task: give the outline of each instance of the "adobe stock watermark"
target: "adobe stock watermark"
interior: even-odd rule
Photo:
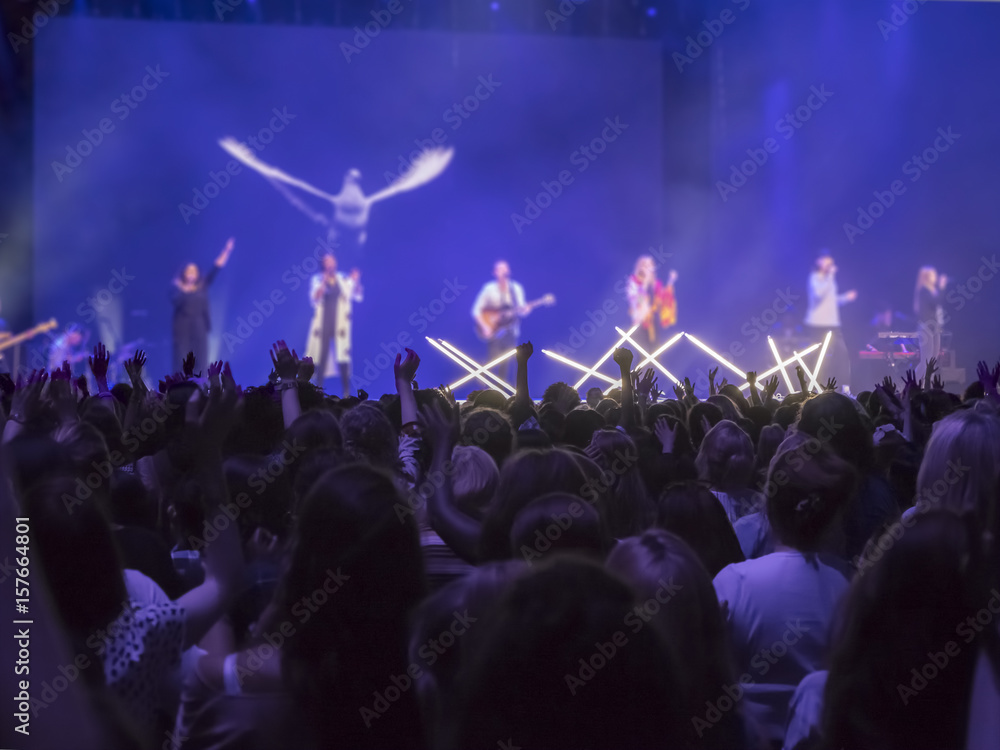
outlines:
[[[403,674],[389,676],[389,683],[383,691],[374,691],[372,707],[361,706],[359,711],[366,728],[371,728],[373,722],[382,717],[414,684],[424,673],[420,662],[416,661],[410,663]],[[419,647],[417,653],[425,666],[430,667],[464,635],[479,618],[470,616],[467,609],[460,613],[454,610],[451,623],[436,637],[431,638]]]
[[[734,23],[737,17],[732,9],[724,8],[717,19],[703,21],[702,24],[704,28],[694,36],[688,35],[685,40],[687,44],[683,54],[676,51],[672,54],[672,58],[679,72],[683,73],[684,67],[693,64],[694,60],[700,57],[722,34],[728,25]],[[750,4],[750,0],[731,0],[741,12],[746,10]]]
[[[865,234],[886,211],[895,204],[896,198],[903,195],[908,187],[899,179],[892,181],[887,191],[873,191],[875,200],[866,207],[858,206],[856,223],[844,222],[843,228],[850,243],[854,244],[856,238]],[[952,132],[952,126],[938,128],[933,142],[920,153],[914,155],[901,166],[903,174],[910,177],[910,183],[916,183],[923,175],[962,135]]]
[[[730,195],[738,191],[762,167],[766,164],[771,156],[780,150],[781,144],[775,137],[766,137],[760,148],[749,148],[745,151],[750,158],[738,164],[731,164],[730,180],[719,180],[715,185],[724,203]],[[783,136],[784,141],[790,140],[796,133],[835,93],[826,89],[825,84],[810,87],[810,93],[805,102],[776,122],[774,127],[777,134]]]
[[[369,388],[381,373],[393,367],[396,354],[405,355],[404,349],[414,344],[414,339],[408,330],[402,330],[391,340],[380,343],[381,352],[373,358],[367,358],[357,368],[361,373],[351,377],[352,389]],[[445,279],[440,292],[408,316],[408,324],[420,334],[427,330],[430,324],[437,320],[469,287],[461,283],[456,276],[452,279]]]
[[[985,629],[990,628],[1000,611],[1000,590],[995,588],[990,591],[991,597],[984,607],[958,624],[956,628],[956,636],[962,637],[963,645],[956,640],[949,640],[940,652],[927,651],[927,661],[918,670],[915,666],[910,672],[912,676],[908,684],[898,683],[896,687],[898,695],[904,706],[926,688],[942,672],[946,669],[949,663],[962,653],[962,645],[969,646]]]
[[[40,29],[47,25],[50,19],[58,14],[60,6],[68,4],[72,0],[42,0],[35,5],[37,10],[29,17],[25,16],[20,17],[22,22],[19,35],[12,31],[7,33],[7,40],[11,44],[14,54],[18,53],[20,47],[25,46],[38,35]]]
[[[888,40],[890,34],[899,30],[899,27],[907,23],[912,15],[914,15],[927,0],[904,0],[900,3],[893,3],[892,7],[893,11],[890,15],[889,20],[880,19],[875,23],[881,34],[884,41]]]
[[[189,224],[192,217],[197,216],[208,206],[209,202],[215,198],[230,184],[232,177],[242,172],[243,166],[235,159],[230,159],[224,169],[217,172],[209,171],[209,181],[199,188],[193,188],[191,204],[183,202],[178,204],[179,213],[185,224]],[[263,151],[274,139],[275,134],[281,132],[297,115],[289,114],[286,106],[280,109],[272,108],[273,115],[267,125],[259,130],[255,135],[247,136],[246,141],[240,144],[248,148],[256,155]]]
[[[573,696],[595,678],[602,669],[617,655],[618,651],[628,645],[628,635],[623,629],[614,631],[609,641],[595,642],[593,653],[585,659],[582,657],[578,660],[579,668],[575,674],[568,673],[564,675],[565,684]],[[628,627],[633,636],[638,634],[677,594],[683,587],[679,584],[675,584],[672,576],[669,581],[658,580],[659,586],[653,595],[641,603],[634,606],[624,619],[623,624]]]
[[[503,83],[493,80],[493,73],[477,77],[477,84],[471,93],[444,111],[442,118],[444,122],[450,124],[452,132],[458,130],[471,115],[478,110],[481,103],[488,100]],[[406,156],[399,154],[398,159],[398,169],[396,173],[386,170],[383,175],[388,185],[412,168],[413,164],[425,150],[440,146],[447,142],[449,136],[443,128],[435,127],[425,139],[418,138],[414,140],[415,149]]]
[[[793,623],[788,621],[781,636],[769,646],[760,649],[750,660],[751,671],[743,673],[732,685],[721,686],[721,694],[715,701],[707,700],[704,716],[691,716],[692,726],[700,739],[704,732],[717,724],[727,712],[733,709],[745,695],[745,686],[755,684],[756,680],[765,676],[802,638],[806,634],[810,632],[810,628],[802,625],[801,620],[797,620]]]
[[[68,514],[72,514],[76,506],[81,505],[105,482],[109,480],[116,470],[130,462],[129,457],[116,449],[109,452],[108,460],[99,462],[95,460],[92,464],[93,471],[83,477],[77,476],[75,494],[71,496],[64,492],[61,499]],[[122,434],[122,444],[129,454],[134,454],[141,444],[150,439],[179,407],[164,399],[159,399],[153,412]]]
[[[401,0],[389,0],[384,9],[370,11],[373,20],[367,22],[363,27],[355,26],[354,30],[353,45],[344,42],[340,42],[340,49],[349,64],[353,55],[358,55],[376,37],[404,10]]]
[[[98,121],[96,127],[89,129],[85,128],[81,132],[84,138],[75,145],[66,145],[65,162],[54,160],[51,164],[55,176],[60,182],[82,164],[104,141],[106,136],[114,132],[117,124],[109,117],[104,117]],[[154,91],[170,73],[160,70],[160,65],[145,67],[146,74],[128,93],[124,93],[110,103],[110,113],[118,115],[118,120],[123,122],[147,97],[149,92]]]
[[[134,281],[136,277],[128,273],[126,267],[123,266],[120,271],[116,269],[112,271],[111,276],[107,284],[76,307],[76,314],[89,323],[94,321],[106,306],[118,295],[122,293],[130,281]]]
[[[514,211],[510,216],[514,227],[520,235],[524,227],[530,225],[541,216],[542,211],[546,209],[563,193],[564,189],[574,182],[574,173],[564,169],[559,172],[553,181],[541,180],[542,191],[533,198],[525,197],[524,216]],[[588,143],[571,152],[569,159],[571,165],[577,167],[577,173],[583,173],[629,126],[620,121],[620,115],[613,118],[608,117],[604,119],[605,128]]]
[[[545,17],[549,24],[551,30],[555,30],[558,25],[566,21],[569,17],[573,15],[578,7],[588,0],[561,0],[555,10],[547,9],[545,13]]]

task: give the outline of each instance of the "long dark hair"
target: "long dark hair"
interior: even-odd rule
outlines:
[[[868,549],[875,564],[855,577],[835,626],[833,655],[825,693],[822,727],[828,747],[899,749],[964,747],[972,671],[978,651],[978,635],[965,621],[988,602],[976,600],[970,583],[969,560],[973,553],[965,521],[949,511],[935,511],[920,515],[897,539],[887,534]]]
[[[280,617],[286,617],[296,629],[282,650],[282,669],[288,689],[304,709],[324,747],[418,747],[421,730],[414,691],[404,692],[388,713],[365,724],[359,708],[372,705],[374,693],[386,690],[391,676],[406,674],[407,615],[425,593],[421,547],[412,515],[397,516],[396,509],[403,502],[390,475],[363,465],[350,465],[327,472],[314,483],[304,499],[298,516],[291,556],[280,583],[278,597]],[[313,601],[315,612],[304,612],[299,606],[305,596]]]

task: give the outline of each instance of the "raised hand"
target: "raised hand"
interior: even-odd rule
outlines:
[[[195,375],[194,368],[196,364],[194,352],[189,352],[184,359],[182,363],[182,371],[185,379],[190,379],[194,377],[200,377],[200,372]]]
[[[12,398],[9,419],[19,422],[25,422],[31,420],[39,411],[41,407],[41,392],[48,379],[48,374],[43,370],[33,370],[26,381],[18,377]]]
[[[69,361],[65,361],[60,369],[53,370],[50,376],[49,390],[48,395],[62,423],[66,423],[73,420],[77,415],[77,400],[71,386],[72,376]]]
[[[933,357],[926,361],[926,367],[923,385],[924,389],[930,389],[932,381],[932,377],[934,373],[939,371],[937,364],[937,357]]]
[[[648,398],[650,394],[656,387],[656,380],[654,367],[650,366],[640,376],[636,373],[635,387],[638,393],[644,398]]]
[[[779,380],[777,375],[773,375],[770,379],[764,381],[764,388],[765,400],[769,400],[773,398],[779,385]]]
[[[940,376],[940,375],[935,374],[932,381],[932,389],[940,391],[944,390],[944,382]]]
[[[315,371],[315,363],[311,357],[304,357],[299,363],[297,378],[300,383],[306,383],[310,382]]]
[[[678,383],[673,385],[673,390],[678,401],[684,401],[685,393],[682,385]]]
[[[299,364],[297,354],[292,350],[290,352],[284,340],[279,340],[273,346],[271,353],[271,357],[273,366],[278,375],[283,382],[294,381],[297,377]]]
[[[654,433],[661,444],[662,448],[662,453],[667,454],[672,452],[676,436],[676,427],[671,426],[670,422],[666,416],[658,418],[654,425]]]
[[[89,366],[97,384],[99,393],[103,393],[108,391],[107,375],[110,359],[110,355],[104,345],[99,341],[93,350],[93,356],[88,358]]]
[[[694,396],[694,389],[693,385],[688,377],[685,377],[683,383],[684,391],[685,395],[690,396]]]
[[[624,370],[630,371],[633,358],[633,354],[628,348],[620,347],[614,350],[613,357],[614,361]]]
[[[913,369],[909,369],[903,376],[903,381],[904,385],[903,390],[903,398],[905,399],[920,391],[920,384]]]
[[[397,353],[394,364],[394,375],[397,384],[405,384],[409,389],[414,378],[420,363],[420,359],[416,352],[409,348],[405,349],[406,356],[403,358]]]
[[[831,391],[835,391],[836,389],[837,382],[835,377],[830,377],[827,382],[823,387],[825,391],[829,392]]]
[[[223,369],[223,361],[220,360],[209,364],[208,373],[209,385],[211,389],[216,389],[221,387],[221,381],[220,377]]]
[[[726,377],[723,377],[719,383],[718,386],[718,392],[721,393],[721,391],[727,384],[728,386],[728,381]]]
[[[991,370],[985,361],[980,361],[977,365],[977,373],[979,381],[982,385],[986,394],[991,396],[997,394],[998,382],[1000,379],[1000,363]]]
[[[801,392],[808,392],[808,384],[806,376],[804,369],[801,365],[796,365],[795,370],[796,376],[799,383]]]
[[[717,376],[719,368],[717,367],[708,371],[709,387],[710,395],[717,395],[715,380],[716,375]]]
[[[455,405],[457,402],[453,393],[449,386],[441,384],[438,390],[443,394],[450,404]]]
[[[217,447],[221,447],[222,442],[228,434],[235,419],[237,407],[239,400],[239,391],[227,362],[222,367],[220,375],[220,387],[211,389],[208,396],[207,402],[198,419],[198,423],[206,437]]]
[[[756,371],[747,371],[746,374],[747,381],[752,387],[756,383],[757,377]]]
[[[880,384],[882,389],[888,394],[895,396],[897,388],[893,380],[890,376],[885,376]]]
[[[533,353],[533,344],[529,341],[521,344],[516,347],[516,360],[518,364],[526,363]]]
[[[144,351],[138,349],[132,357],[125,360],[123,365],[134,389],[139,388],[144,391],[147,390],[141,374],[144,368],[146,361],[146,357]]]

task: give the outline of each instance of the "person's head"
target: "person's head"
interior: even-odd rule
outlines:
[[[606,425],[605,418],[597,412],[589,408],[578,408],[569,412],[566,418],[564,428],[564,439],[567,444],[579,448],[585,448],[590,442],[595,432]]]
[[[344,180],[344,185],[357,185],[360,183],[362,176],[361,171],[355,168],[351,168],[345,173]]]
[[[765,487],[768,519],[777,537],[784,545],[805,552],[817,552],[836,546],[833,540],[841,519],[851,503],[858,481],[857,471],[828,447],[815,438],[800,433],[785,441],[771,463]]]
[[[182,269],[182,281],[189,285],[194,285],[199,281],[200,273],[198,266],[193,263],[189,263]]]
[[[656,267],[654,259],[649,255],[642,255],[637,260],[634,269],[634,275],[641,281],[648,281],[655,278]]]
[[[602,470],[601,482],[609,488],[610,495],[601,510],[607,524],[608,530],[613,538],[621,538],[640,533],[655,521],[655,505],[649,497],[640,469],[638,449],[634,441],[622,431],[610,427],[594,432],[590,445],[589,455],[596,461]]]
[[[562,414],[565,415],[578,406],[581,400],[578,391],[568,384],[560,381],[552,384],[547,387],[543,393],[542,402],[542,406],[550,405]]]
[[[933,289],[937,286],[938,274],[936,268],[932,266],[922,266],[918,272],[916,285],[918,289],[922,288]]]
[[[482,520],[499,482],[499,471],[492,457],[482,449],[476,446],[458,445],[453,449],[452,456],[453,475],[452,484],[455,504],[464,513],[475,519]]]
[[[512,558],[522,560],[533,565],[553,554],[573,552],[602,561],[608,549],[609,541],[601,516],[595,508],[582,500],[579,496],[562,493],[550,493],[535,500],[519,511],[512,524],[510,536],[510,553]]]
[[[834,625],[832,655],[824,700],[822,729],[830,747],[898,749],[964,747],[972,673],[979,652],[977,610],[1000,606],[1000,598],[976,595],[971,583],[975,578],[967,562],[974,556],[964,522],[948,511],[934,511],[919,516],[902,533],[871,541],[865,558],[874,560],[855,576]]]
[[[505,281],[509,279],[511,272],[509,264],[506,260],[499,260],[494,263],[493,274],[498,281]]]
[[[752,479],[755,457],[753,445],[748,435],[733,422],[726,420],[721,420],[707,432],[700,446],[695,462],[699,479],[707,483],[714,489],[722,491],[736,491],[748,488]]]
[[[494,409],[498,411],[505,411],[507,400],[503,393],[492,389],[488,389],[482,391],[477,394],[474,400],[474,406],[479,407]]]
[[[479,447],[492,457],[498,468],[502,468],[504,463],[510,455],[513,447],[514,432],[507,416],[502,412],[494,409],[482,408],[476,408],[464,417],[461,430],[461,444]]]
[[[537,498],[552,492],[558,492],[580,496],[586,481],[585,475],[572,454],[560,449],[543,450],[523,450],[511,456],[501,469],[498,486],[486,514],[482,529],[480,556],[483,560],[506,559],[510,553],[510,532],[514,519],[520,510]]]
[[[603,393],[599,387],[591,387],[586,394],[586,400],[591,409],[596,409],[603,398]]]
[[[981,519],[985,519],[989,508],[997,503],[1000,490],[1000,418],[986,408],[974,408],[957,412],[936,423],[926,447],[917,477],[917,504],[920,509],[942,507],[958,512],[971,512]]]
[[[414,612],[408,648],[409,662],[420,667],[414,683],[421,707],[426,733],[431,740],[437,736],[444,717],[441,712],[453,701],[455,684],[461,666],[472,656],[468,644],[475,639],[469,637],[490,615],[497,602],[515,580],[529,572],[530,568],[523,561],[507,560],[477,567],[467,574],[450,582],[428,596]]]
[[[755,471],[757,475],[757,480],[761,482],[765,479],[769,465],[785,437],[785,429],[776,424],[771,424],[761,430],[757,445],[755,464]]]
[[[705,569],[695,552],[680,537],[661,529],[651,529],[639,536],[621,540],[609,554],[604,566],[634,588],[639,607],[668,642],[682,645],[676,652],[678,659],[678,678],[692,716],[702,715],[706,701],[715,702],[721,686],[733,684],[734,674],[724,623],[710,572]],[[726,718],[702,733],[697,747],[726,749],[743,746],[744,738],[741,711],[726,711]]]
[[[842,458],[850,463],[863,475],[869,471],[873,463],[873,452],[872,429],[865,424],[859,411],[850,397],[833,392],[824,392],[810,399],[803,404],[797,430],[817,439],[830,447]]]
[[[636,602],[631,588],[596,564],[565,556],[554,558],[530,574],[516,579],[489,616],[471,633],[470,659],[462,668],[440,746],[448,750],[495,746],[498,738],[514,737],[516,744],[526,747],[574,748],[589,747],[649,748],[679,746],[691,724],[672,651],[656,627],[627,628]]]
[[[398,465],[398,447],[396,435],[389,420],[378,407],[367,403],[362,403],[341,415],[340,424],[346,453],[355,460],[388,470],[394,470]]]
[[[307,451],[317,449],[339,452],[343,449],[343,438],[340,426],[336,418],[331,412],[321,409],[315,409],[302,414],[286,429],[286,436],[289,442],[301,451]]]
[[[716,406],[720,409],[723,418],[735,422],[741,418],[742,414],[737,405],[732,399],[727,396],[720,393],[721,394],[710,395],[704,402]]]
[[[707,432],[715,425],[722,421],[724,417],[720,408],[712,403],[700,402],[693,405],[687,415],[687,429],[694,449],[698,450]]]
[[[746,397],[738,386],[732,383],[728,383],[719,388],[719,395],[728,398],[734,404],[741,414],[747,414],[750,405]]]
[[[278,618],[290,618],[296,625],[295,638],[288,638],[282,647],[282,670],[288,689],[321,734],[341,738],[346,746],[356,746],[373,732],[417,731],[415,696],[404,696],[392,709],[399,714],[386,716],[370,730],[358,718],[358,705],[369,705],[374,691],[384,689],[386,675],[406,673],[407,616],[425,594],[424,565],[416,523],[411,516],[397,517],[396,509],[403,501],[390,474],[367,466],[351,465],[328,472],[318,479],[306,494],[296,521],[289,561],[282,575],[277,592]],[[308,620],[295,616],[306,599],[313,603]]]
[[[321,258],[321,266],[324,272],[328,274],[333,274],[337,269],[337,261],[335,256],[331,253],[324,253]]]
[[[828,273],[834,266],[834,260],[832,256],[826,249],[820,251],[815,261],[815,268],[822,273]]]
[[[694,550],[712,578],[727,565],[745,560],[734,530],[722,505],[714,494],[702,484],[697,482],[685,482],[669,486],[662,491],[657,503],[657,526],[679,536]]]

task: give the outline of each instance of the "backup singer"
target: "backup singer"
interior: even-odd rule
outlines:
[[[914,310],[918,323],[920,356],[921,362],[926,363],[931,358],[938,358],[941,348],[941,335],[944,322],[944,315],[941,301],[947,282],[947,275],[937,273],[936,267],[928,266],[919,268],[914,295]]]
[[[849,386],[850,378],[850,357],[841,330],[840,305],[853,301],[857,298],[857,293],[854,289],[844,293],[839,293],[836,278],[837,268],[831,255],[824,250],[817,258],[809,280],[809,308],[804,322],[815,341],[822,341],[828,332],[832,334],[830,346],[826,360],[828,364],[827,373],[835,378],[839,386]]]
[[[351,341],[352,326],[351,313],[353,303],[363,301],[363,290],[360,283],[360,271],[354,268],[348,276],[337,272],[337,261],[334,255],[328,253],[322,256],[322,271],[311,278],[310,299],[314,309],[307,345],[307,355],[316,362],[315,376],[317,384],[321,386],[326,378],[333,377],[339,372],[343,397],[348,397],[350,390]],[[331,339],[334,349],[331,357]]]
[[[234,247],[234,239],[230,238],[210,270],[203,277],[196,263],[186,265],[180,275],[174,279],[171,300],[174,308],[173,319],[173,366],[179,366],[189,352],[194,354],[196,363],[207,367],[208,359],[208,334],[211,329],[210,316],[210,304],[208,289],[220,269],[226,265]]]
[[[670,271],[666,284],[657,279],[654,259],[647,254],[638,258],[633,274],[628,279],[626,290],[632,324],[638,326],[637,340],[651,346],[655,344],[659,338],[658,333],[664,331],[677,322],[677,308],[674,287],[677,276],[675,270]]]

